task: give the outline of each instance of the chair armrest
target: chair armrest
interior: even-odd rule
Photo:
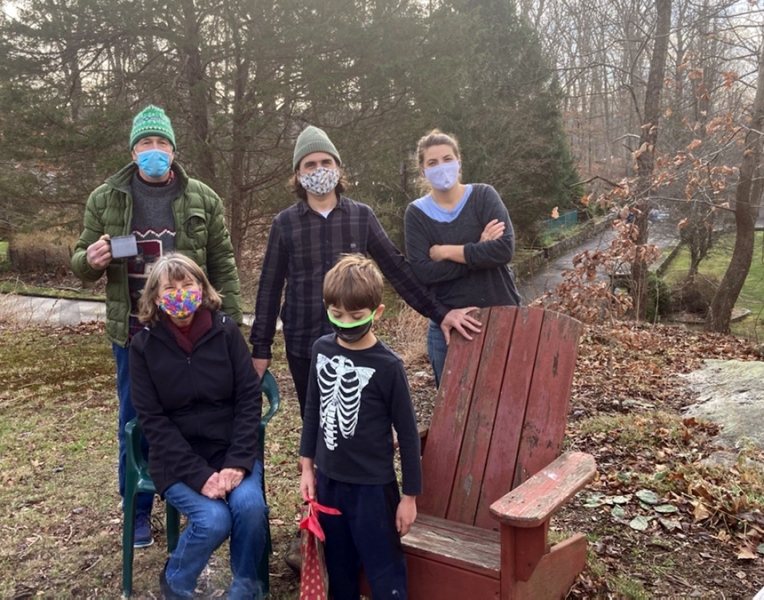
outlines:
[[[527,528],[537,527],[545,522],[571,497],[583,488],[596,475],[596,463],[591,455],[579,452],[569,452],[562,455],[548,466],[491,505],[490,510],[493,517],[502,524],[514,527]]]
[[[262,380],[261,385],[263,395],[267,398],[269,405],[268,411],[261,416],[261,425],[265,426],[276,413],[278,412],[280,403],[278,386],[276,380],[270,371],[266,371]]]
[[[418,427],[418,433],[422,449],[426,441],[429,430],[429,427],[420,425]],[[395,449],[399,449],[399,443],[397,433],[393,428],[393,444]]]
[[[126,460],[130,468],[137,470],[148,470],[148,464],[143,456],[141,448],[143,433],[137,418],[137,417],[129,421],[125,427],[126,451]]]
[[[418,428],[420,440],[420,453],[423,455],[428,436],[429,430],[429,426],[423,426],[421,424]]]

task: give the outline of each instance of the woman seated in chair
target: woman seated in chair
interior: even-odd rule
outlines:
[[[141,426],[149,443],[149,471],[159,494],[188,517],[188,524],[160,575],[160,587],[166,598],[192,598],[198,577],[214,551],[230,536],[230,562],[233,578],[228,597],[232,599],[261,597],[256,568],[265,549],[268,511],[262,489],[263,458],[259,453],[258,435],[262,403],[259,379],[254,371],[247,345],[235,321],[219,310],[222,301],[199,266],[185,256],[169,254],[158,261],[152,269],[139,302],[139,320],[147,326],[132,338],[130,350],[130,373],[133,400]]]

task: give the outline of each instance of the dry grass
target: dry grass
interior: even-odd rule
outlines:
[[[0,323],[0,504],[0,530],[4,542],[0,548],[0,598],[50,597],[109,598],[121,596],[121,512],[117,486],[117,405],[113,356],[100,323],[72,328],[24,327]],[[271,587],[273,599],[295,599],[298,595],[298,580],[283,563],[282,556],[296,528],[299,505],[296,459],[300,428],[299,414],[288,373],[275,371],[281,393],[281,411],[270,424],[266,440],[266,484],[275,554],[271,560]],[[166,558],[162,502],[157,502],[153,521],[155,545],[135,553],[133,585],[135,598],[155,598],[159,596],[158,574]],[[226,548],[219,549],[200,580],[200,591],[207,596],[220,596],[230,581]]]
[[[395,340],[394,349],[407,365],[418,363],[423,359],[427,359],[427,351],[426,340],[429,320],[418,313],[408,305],[399,300],[395,315],[389,317],[387,313],[382,317],[385,321],[382,325],[385,331]]]
[[[575,598],[645,598],[701,590],[704,597],[751,597],[764,581],[762,559],[736,560],[738,550],[760,526],[761,480],[760,461],[752,468],[743,463],[719,470],[698,467],[698,458],[709,454],[712,431],[706,424],[686,422],[679,414],[678,386],[670,372],[658,380],[649,373],[677,370],[665,355],[676,353],[678,364],[686,365],[690,353],[674,337],[622,357],[621,362],[632,373],[627,377],[601,361],[614,336],[586,335],[582,344],[568,440],[575,447],[596,454],[601,475],[585,492],[567,505],[554,527],[587,532],[592,543],[589,566],[577,585]],[[117,598],[121,590],[121,513],[116,481],[117,415],[113,358],[101,324],[56,329],[43,326],[16,327],[0,322],[0,531],[0,598]],[[297,528],[300,501],[296,465],[301,423],[279,336],[274,347],[274,372],[281,394],[281,410],[269,424],[266,439],[266,490],[274,548],[270,563],[272,599],[294,600],[299,597],[299,580],[283,563],[283,555]],[[378,331],[402,356],[420,356],[418,360],[405,359],[420,421],[426,424],[433,394],[431,375],[424,359],[425,320],[409,310],[383,317]],[[650,532],[635,532],[624,519],[614,520],[609,503],[593,508],[582,505],[593,493],[606,500],[612,496],[634,494],[642,488],[652,489],[678,508],[685,527],[681,534],[662,531],[653,518]],[[162,502],[157,503],[154,522],[155,545],[135,553],[134,594],[137,599],[159,597],[158,575],[166,557]],[[206,597],[222,596],[230,580],[226,548],[220,548],[201,577],[198,590]],[[633,497],[623,508],[629,517],[655,515]],[[656,409],[616,406],[611,400],[621,396],[655,405]],[[698,522],[694,512],[699,488],[711,515]],[[675,583],[689,580],[691,587]]]
[[[16,233],[10,240],[8,251],[8,256],[13,268],[21,272],[28,272],[40,270],[54,270],[63,274],[68,271],[71,257],[71,251],[78,239],[70,234],[51,230],[33,232],[31,233]]]

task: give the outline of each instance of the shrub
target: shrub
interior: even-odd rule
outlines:
[[[57,232],[49,231],[42,231],[33,233],[18,233],[13,235],[9,241],[8,256],[13,269],[20,272],[30,272],[43,270],[48,271],[57,271],[69,269],[71,254],[70,246],[74,241],[66,238]]]
[[[387,324],[396,341],[395,350],[401,357],[407,366],[421,360],[427,360],[427,332],[429,324],[429,320],[418,313],[404,302],[400,301],[401,308],[395,316],[389,319]]]
[[[669,285],[659,276],[651,271],[647,275],[648,298],[647,310],[646,315],[649,322],[657,322],[660,317],[669,313],[671,306],[671,291]]]
[[[698,274],[693,277],[688,276],[676,283],[671,290],[671,310],[675,312],[687,312],[697,314],[705,317],[711,302],[720,284],[719,280],[712,276]]]

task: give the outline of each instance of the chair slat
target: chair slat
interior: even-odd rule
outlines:
[[[560,453],[564,434],[580,334],[580,323],[572,318],[547,310],[544,318],[523,427],[520,447],[515,465],[512,490],[553,461]]]
[[[422,468],[425,475],[423,482],[423,493],[417,500],[419,511],[436,517],[445,517],[448,507],[454,482],[472,396],[472,392],[481,358],[486,329],[484,326],[482,331],[470,341],[457,334],[452,335],[450,343],[456,351],[449,351],[441,383],[435,402],[427,443],[422,462]],[[488,315],[488,311],[479,311],[474,315],[484,323]],[[469,351],[457,351],[463,347]]]
[[[484,322],[486,333],[482,351],[482,359],[478,372],[474,388],[470,411],[465,426],[465,435],[459,457],[456,484],[453,488],[446,519],[466,524],[474,525],[495,423],[499,397],[504,379],[505,367],[512,337],[516,311],[512,309],[508,310],[491,309],[489,318]]]
[[[494,310],[516,311],[517,317],[514,324],[512,338],[506,362],[503,366],[503,385],[496,399],[498,406],[488,458],[482,484],[480,499],[474,525],[496,529],[499,525],[490,517],[489,506],[496,500],[511,490],[515,464],[519,450],[527,403],[543,320],[544,310],[526,308],[510,309],[500,307]]]

